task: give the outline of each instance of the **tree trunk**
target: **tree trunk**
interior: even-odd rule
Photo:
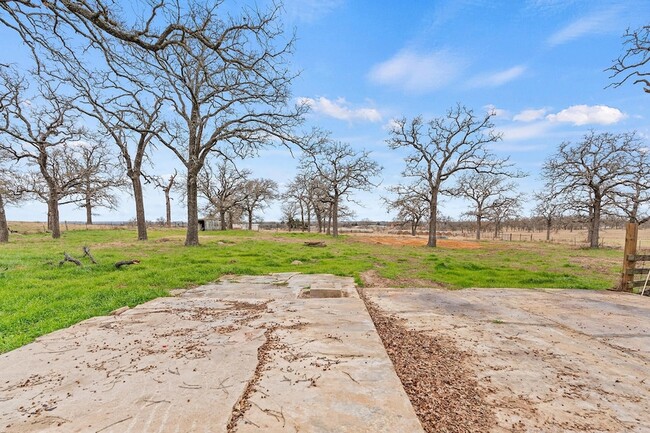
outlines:
[[[599,248],[599,234],[601,211],[601,199],[597,197],[594,200],[593,212],[593,216],[591,224],[590,237],[590,248]]]
[[[433,191],[432,194],[433,198],[430,202],[429,229],[428,240],[427,247],[436,247],[437,245],[436,233],[437,229],[437,191]]]
[[[480,240],[481,238],[481,229],[482,217],[479,212],[476,217],[477,230],[476,231],[476,240]]]
[[[135,174],[132,176],[130,176],[132,182],[134,202],[136,211],[136,221],[138,237],[138,240],[147,240],[148,238],[147,229],[144,206],[142,185],[141,180],[139,174]]]
[[[330,235],[331,234],[332,218],[332,205],[330,204],[328,213],[327,218],[326,235]]]
[[[550,236],[552,224],[552,220],[550,217],[546,219],[546,240],[547,242],[550,241]]]
[[[307,207],[307,232],[311,232],[311,209],[309,205]]]
[[[335,197],[332,204],[332,210],[331,214],[332,222],[332,236],[334,237],[338,237],[338,204],[339,198]]]
[[[412,236],[416,236],[417,232],[417,221],[413,220],[411,222],[411,234]]]
[[[191,169],[188,170],[187,183],[187,230],[185,244],[187,246],[192,246],[199,245],[199,238],[198,231],[199,233],[198,214],[198,199],[197,176]]]
[[[8,226],[2,194],[0,194],[0,243],[7,243],[9,240],[9,231]]]
[[[170,194],[169,190],[166,190],[165,193],[166,214],[166,226],[171,229],[171,209]]]
[[[233,228],[233,222],[234,218],[233,213],[232,211],[228,211],[228,229],[232,230]]]
[[[224,231],[227,230],[226,221],[226,211],[224,210],[219,210],[220,220],[220,230]]]
[[[248,230],[252,230],[253,218],[253,213],[252,208],[251,210],[247,210],[248,216]]]
[[[48,213],[50,216],[51,220],[50,220],[52,236],[53,239],[59,239],[61,236],[59,216],[58,202],[56,194],[52,189],[50,189],[48,201]]]
[[[93,224],[92,215],[92,205],[90,197],[86,197],[85,201],[86,215],[86,223],[87,225],[91,225]]]

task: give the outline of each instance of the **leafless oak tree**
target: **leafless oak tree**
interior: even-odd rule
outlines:
[[[460,176],[455,187],[450,190],[451,194],[468,199],[471,203],[470,210],[465,214],[476,219],[476,239],[481,240],[482,222],[487,219],[492,219],[496,227],[496,235],[498,235],[499,225],[502,220],[517,210],[520,205],[520,196],[516,192],[516,183],[509,181],[505,175],[498,175],[487,173],[469,172]]]
[[[130,182],[136,213],[136,221],[138,240],[148,239],[142,179],[146,179],[145,165],[149,160],[149,152],[159,142],[170,138],[163,134],[166,124],[161,120],[164,107],[164,98],[162,94],[151,91],[149,86],[141,77],[147,73],[135,65],[134,56],[122,51],[118,56],[117,49],[108,43],[105,52],[109,67],[105,70],[89,69],[84,65],[71,59],[61,60],[59,70],[55,73],[57,77],[73,86],[80,96],[80,100],[77,109],[98,122],[102,133],[118,150],[127,176]]]
[[[533,196],[537,204],[533,210],[533,214],[542,218],[545,222],[546,234],[546,240],[550,241],[551,230],[555,221],[560,218],[567,209],[565,198],[559,195],[552,179],[549,183],[547,180],[546,190],[534,193]]]
[[[232,218],[226,219],[226,216],[236,210],[241,209],[241,204],[244,197],[244,190],[248,177],[252,173],[248,170],[238,170],[230,160],[223,160],[217,165],[214,171],[209,163],[204,166],[198,177],[198,189],[199,193],[207,202],[206,213],[215,213],[219,215],[220,221],[220,229],[225,230],[232,226],[233,221]]]
[[[110,153],[109,149],[104,142],[92,140],[77,146],[75,155],[71,156],[77,161],[80,178],[80,183],[77,189],[78,201],[78,206],[86,210],[86,224],[93,225],[93,208],[102,207],[113,210],[118,208],[119,200],[115,191],[123,189],[126,185],[121,167],[114,155]]]
[[[624,36],[624,53],[615,60],[613,64],[608,70],[612,73],[610,78],[618,80],[612,84],[615,88],[630,80],[634,84],[641,84],[645,93],[650,93],[650,72],[647,68],[650,58],[650,25],[645,25],[637,29],[633,30],[628,29]]]
[[[168,228],[171,227],[171,192],[176,184],[176,179],[178,175],[178,172],[175,168],[174,172],[165,179],[158,176],[153,177],[152,180],[158,189],[163,190],[165,197],[166,217],[165,224]]]
[[[142,62],[153,75],[157,85],[164,91],[166,99],[173,109],[174,122],[169,125],[175,132],[176,141],[166,144],[185,166],[187,213],[188,226],[185,245],[198,245],[198,216],[197,187],[198,176],[209,155],[225,158],[228,154],[243,157],[251,155],[263,146],[292,141],[291,131],[301,123],[305,106],[287,109],[290,96],[289,87],[295,75],[288,70],[288,59],[294,40],[285,38],[279,18],[280,6],[276,4],[266,11],[245,9],[239,17],[227,17],[218,10],[218,5],[207,5],[191,2],[188,13],[182,17],[185,27],[205,29],[200,36],[187,35],[183,43],[169,46],[151,56],[144,56]]]
[[[109,39],[138,47],[149,52],[158,52],[173,46],[183,46],[190,37],[205,48],[220,53],[222,40],[214,38],[210,21],[189,21],[182,19],[193,11],[193,6],[196,2],[181,2],[169,0],[158,0],[129,3],[128,11],[124,11],[124,3],[114,0],[59,0],[42,2],[29,0],[0,0],[0,24],[15,31],[35,53],[40,47],[53,51],[67,50],[67,54],[75,54],[69,43],[70,35],[82,36],[85,42],[82,48],[101,47]],[[215,7],[222,4],[224,0],[209,2]],[[246,22],[242,22],[241,29],[246,32]]]
[[[639,146],[635,133],[614,134],[610,133],[596,133],[592,130],[578,143],[563,142],[559,146],[557,152],[545,161],[542,172],[544,179],[557,185],[558,193],[567,198],[566,202],[574,209],[581,206],[586,213],[589,221],[589,243],[592,248],[599,247],[599,235],[601,219],[606,203],[610,203],[613,195],[631,181],[630,177],[634,175],[634,165],[631,160],[636,156]]]
[[[487,145],[500,141],[501,136],[494,132],[491,120],[494,113],[487,113],[481,117],[476,116],[472,110],[459,105],[448,110],[445,116],[436,118],[425,124],[421,116],[408,121],[404,118],[396,121],[390,132],[390,137],[387,141],[391,149],[408,149],[412,152],[405,158],[406,166],[403,172],[404,177],[412,178],[426,187],[429,203],[429,229],[428,246],[435,247],[436,241],[438,198],[448,180],[457,174],[469,170],[479,173],[501,174],[508,168],[508,159],[498,158],[488,151]]]
[[[11,162],[12,158],[4,152],[0,151],[0,243],[5,243],[9,241],[9,228],[5,208],[6,205],[16,204],[20,200],[21,196],[19,189],[16,184],[15,168],[11,166]]]
[[[0,114],[2,117],[0,121],[0,149],[11,155],[17,161],[23,160],[37,167],[46,188],[48,211],[48,226],[54,238],[60,238],[59,213],[59,202],[73,187],[77,187],[79,182],[79,173],[68,172],[65,168],[65,161],[60,160],[65,154],[64,147],[70,143],[80,140],[86,132],[75,124],[78,116],[74,109],[74,100],[57,94],[56,86],[46,80],[38,79],[39,92],[31,97],[28,92],[29,89],[25,79],[8,71],[1,71],[0,76],[0,85],[7,89],[10,96],[6,101],[6,105]]]
[[[270,202],[278,196],[278,183],[270,179],[257,178],[244,181],[242,195],[240,205],[246,213],[248,221],[248,229],[252,230],[254,212],[268,206]]]
[[[382,198],[388,210],[396,210],[397,214],[395,220],[403,223],[409,223],[412,237],[417,234],[417,229],[422,220],[429,217],[429,206],[430,200],[428,194],[428,188],[423,188],[417,184],[412,185],[396,185],[388,188],[388,191],[395,195],[391,198],[386,197]]]
[[[381,169],[380,165],[370,158],[370,153],[366,151],[354,151],[349,144],[328,140],[324,140],[303,153],[300,164],[301,170],[305,173],[311,173],[323,183],[323,190],[331,202],[332,236],[338,236],[338,222],[342,198],[349,199],[349,195],[356,190],[369,190],[376,185],[372,182],[379,176]]]

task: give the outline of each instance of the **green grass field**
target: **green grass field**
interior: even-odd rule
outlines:
[[[384,284],[396,287],[443,286],[453,289],[469,287],[560,288],[603,289],[614,287],[618,277],[621,252],[617,250],[585,250],[543,243],[482,243],[480,249],[429,249],[425,247],[380,245],[362,242],[355,236],[345,236],[335,239],[316,234],[260,233],[240,231],[202,233],[200,247],[183,247],[184,230],[151,230],[149,242],[137,242],[134,230],[81,230],[64,232],[62,239],[53,240],[46,234],[13,235],[9,244],[0,245],[0,354],[32,341],[39,336],[93,316],[106,314],[124,305],[133,306],[159,296],[166,296],[171,289],[192,287],[218,279],[223,274],[264,274],[274,272],[328,273],[354,277],[358,284],[363,284],[362,274],[368,270]],[[69,262],[59,266],[64,251],[83,261],[81,268]],[[138,258],[141,264],[115,269],[114,262]],[[82,246],[87,246],[99,264],[93,266],[88,258],[83,258]],[[304,245],[307,240],[325,241],[325,248],[311,248]],[[298,259],[302,264],[291,264]]]

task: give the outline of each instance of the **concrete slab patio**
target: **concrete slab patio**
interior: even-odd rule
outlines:
[[[0,431],[7,432],[327,432],[423,432],[421,426],[387,356],[364,305],[356,292],[352,279],[323,275],[276,274],[264,277],[235,277],[187,291],[174,298],[161,298],[111,316],[94,318],[45,336],[31,344],[0,356]]]
[[[571,290],[479,289],[452,291],[433,289],[364,289],[365,296],[387,314],[398,316],[408,328],[452,340],[458,349],[469,354],[469,368],[485,391],[487,402],[495,413],[497,424],[491,432],[618,432],[649,433],[650,426],[650,298],[624,293]]]

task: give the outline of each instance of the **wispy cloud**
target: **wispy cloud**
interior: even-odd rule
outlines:
[[[576,3],[576,0],[527,0],[527,8],[532,10],[537,13],[542,12],[551,12],[551,13],[563,10],[575,3]]]
[[[508,69],[491,73],[480,75],[471,79],[469,83],[471,87],[497,87],[514,80],[527,71],[527,67],[522,65],[518,65]]]
[[[491,113],[497,118],[505,118],[509,117],[509,113],[507,110],[499,108],[492,104],[488,104],[483,107],[487,113]]]
[[[334,101],[324,97],[315,98],[301,97],[298,102],[309,105],[313,111],[336,119],[348,121],[359,121],[380,122],[382,119],[382,115],[377,109],[368,107],[354,108],[350,108],[350,103],[343,98],[338,98]]]
[[[605,32],[609,30],[616,15],[618,15],[619,8],[611,8],[606,10],[596,12],[578,19],[551,35],[547,40],[547,44],[552,47],[560,45],[589,34],[597,34]]]
[[[527,109],[522,111],[514,116],[513,117],[513,121],[524,122],[529,122],[542,119],[545,115],[547,113],[547,109],[544,108],[540,109]]]
[[[571,123],[576,126],[588,125],[591,124],[608,125],[616,123],[627,117],[626,114],[615,108],[604,105],[596,105],[592,106],[582,105],[574,105],[562,110],[556,114],[550,114],[546,116],[546,119],[552,122],[562,122]]]
[[[408,49],[404,49],[391,58],[373,67],[368,75],[372,82],[398,88],[410,93],[420,93],[434,91],[453,81],[464,67],[466,63],[463,59],[444,50],[426,53],[419,53]]]
[[[529,124],[522,126],[509,126],[496,128],[497,130],[503,134],[503,141],[522,141],[541,137],[548,133],[551,127],[549,122],[542,121]]]
[[[289,17],[295,20],[305,22],[314,22],[328,14],[346,2],[343,0],[284,0],[284,7]]]

